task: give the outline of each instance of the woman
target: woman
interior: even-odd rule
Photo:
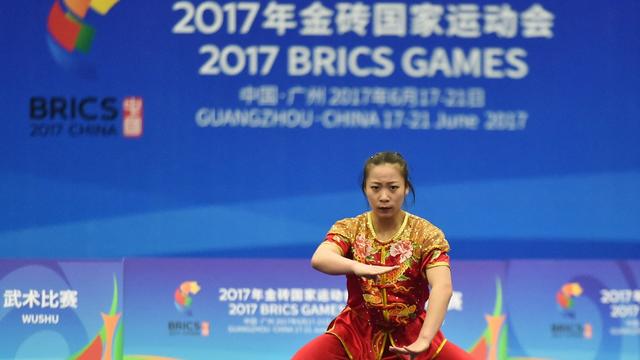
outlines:
[[[441,230],[425,220],[402,210],[406,196],[411,192],[415,199],[415,193],[409,178],[407,163],[399,153],[381,152],[366,160],[363,173],[362,188],[372,211],[336,222],[315,252],[311,261],[313,267],[322,272],[334,275],[346,274],[349,296],[346,308],[332,321],[326,332],[308,343],[294,355],[293,360],[324,359],[350,359],[361,360],[409,358],[419,360],[436,358],[441,359],[471,359],[463,350],[446,340],[440,330],[452,292],[448,252],[449,246]],[[425,303],[428,298],[428,306],[425,311]]]

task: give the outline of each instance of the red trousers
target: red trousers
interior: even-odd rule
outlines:
[[[304,346],[293,356],[292,360],[347,360],[349,359],[342,345],[336,336],[329,334],[322,334],[311,341]],[[442,360],[472,360],[471,356],[461,348],[452,343],[447,341],[441,350],[433,359]],[[395,354],[387,350],[383,355],[382,360],[399,360],[409,359],[409,357]]]

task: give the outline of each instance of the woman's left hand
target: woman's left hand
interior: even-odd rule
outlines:
[[[424,339],[418,338],[415,342],[407,346],[402,347],[398,347],[392,346],[388,349],[392,352],[399,354],[409,355],[409,358],[412,359],[416,356],[425,351],[429,348],[430,342]]]

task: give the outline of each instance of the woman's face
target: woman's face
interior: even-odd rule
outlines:
[[[365,193],[369,204],[375,216],[381,219],[395,218],[401,212],[405,197],[408,192],[405,181],[398,166],[393,164],[373,165],[369,170],[368,176],[365,182]]]

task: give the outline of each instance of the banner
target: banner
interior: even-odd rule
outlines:
[[[312,270],[307,261],[278,259],[124,259],[124,273],[120,262],[72,262],[0,261],[0,286],[4,299],[0,315],[0,359],[203,359],[219,358],[238,359],[288,359],[304,344],[325,331],[330,322],[344,307],[348,296],[344,277],[326,275]],[[476,360],[543,359],[573,360],[636,359],[640,353],[640,263],[636,261],[515,260],[511,261],[456,261],[452,263],[453,293],[442,330],[447,339],[468,351]]]
[[[127,313],[124,324],[127,330],[126,347],[127,354],[152,354],[181,359],[243,358],[250,359],[288,359],[305,343],[325,331],[329,323],[345,306],[347,297],[344,277],[324,276],[312,270],[307,260],[270,260],[132,259],[125,261],[125,305]]]
[[[639,285],[640,263],[636,261],[522,261],[509,261],[508,275],[505,284],[506,289],[510,333],[522,349],[532,354],[557,359],[632,359],[640,355],[640,290]]]
[[[0,309],[0,359],[121,359],[123,351],[122,317],[123,313],[123,291],[122,262],[116,261],[22,261],[0,260],[0,291],[3,296],[3,305]]]
[[[525,1],[410,2],[406,1],[207,1],[51,0],[14,2],[0,9],[3,55],[0,61],[2,124],[0,139],[5,155],[0,162],[0,193],[4,215],[0,221],[0,250],[7,257],[105,257],[206,254],[220,256],[242,253],[260,257],[307,256],[335,220],[367,211],[358,183],[364,161],[378,150],[399,151],[407,158],[417,193],[415,204],[408,199],[407,210],[425,217],[443,229],[461,256],[509,259],[523,251],[541,258],[552,252],[569,256],[628,256],[638,252],[640,199],[639,100],[638,81],[640,8],[637,1],[595,2],[533,0]]]

